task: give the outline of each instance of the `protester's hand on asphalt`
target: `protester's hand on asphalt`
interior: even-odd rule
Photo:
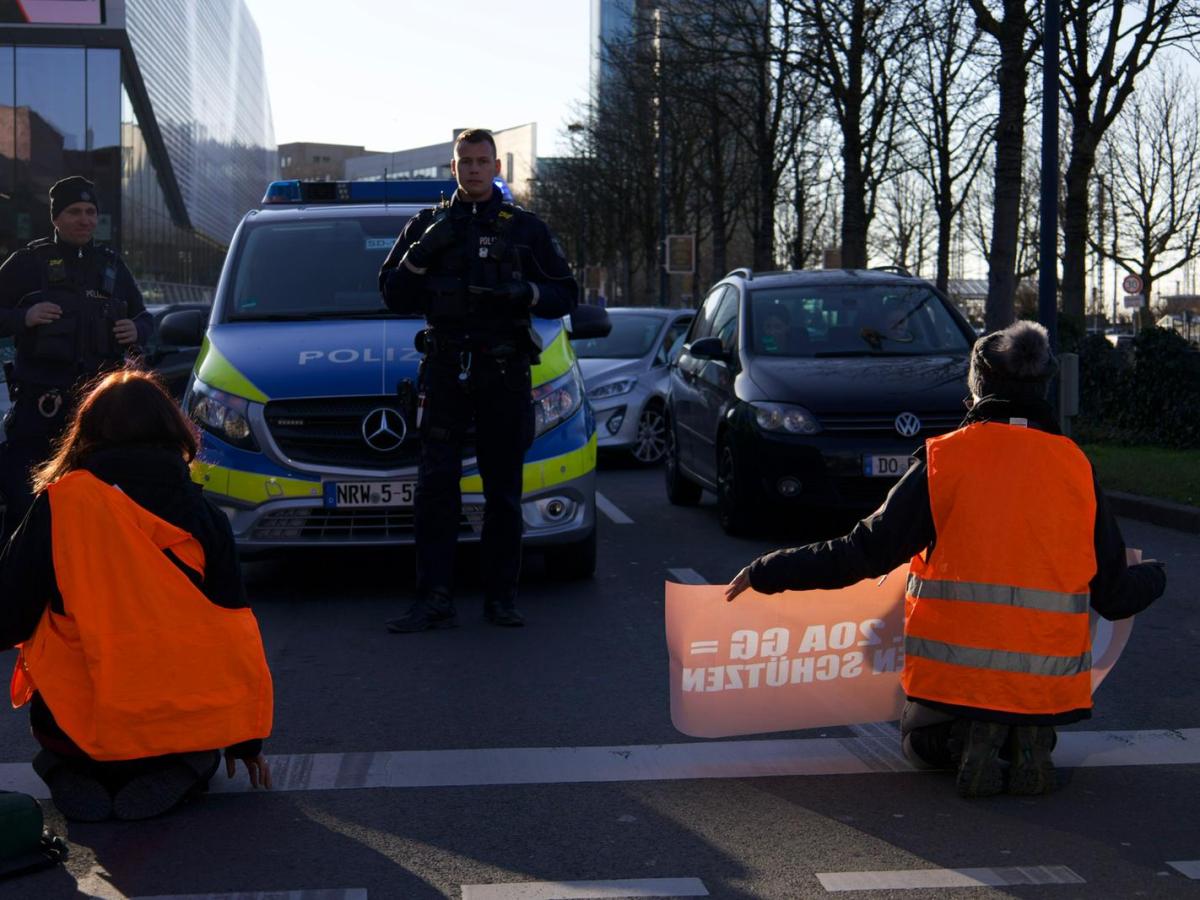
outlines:
[[[269,790],[272,785],[269,765],[264,755],[260,754],[251,758],[244,758],[242,761],[247,771],[252,788],[262,787]],[[237,759],[226,753],[226,769],[229,779],[235,778]]]
[[[137,339],[137,329],[135,324],[132,320],[126,319],[115,320],[113,333],[118,343],[122,345],[129,345],[135,343]]]
[[[62,311],[59,305],[49,301],[45,301],[34,304],[26,311],[25,318],[26,327],[32,327],[51,323],[61,317]]]
[[[725,589],[725,594],[727,602],[734,600],[741,593],[751,587],[749,576],[749,565],[740,571]]]

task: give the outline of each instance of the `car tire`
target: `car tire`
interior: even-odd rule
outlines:
[[[664,457],[664,470],[667,498],[672,505],[683,506],[696,506],[700,501],[703,490],[701,486],[690,480],[683,474],[679,466],[678,447],[673,424],[668,417],[665,417],[665,424],[667,440],[667,448]]]
[[[637,464],[648,467],[661,463],[666,455],[667,445],[667,424],[663,404],[658,400],[650,400],[643,409],[638,420],[636,442],[630,452],[633,459]]]
[[[719,523],[727,535],[741,536],[753,533],[758,525],[761,512],[756,494],[743,466],[739,463],[731,443],[723,439],[718,446],[717,485],[717,500]]]
[[[597,530],[595,525],[586,538],[576,542],[548,548],[544,552],[544,558],[547,574],[553,579],[561,581],[573,581],[593,578],[595,572],[597,556]]]

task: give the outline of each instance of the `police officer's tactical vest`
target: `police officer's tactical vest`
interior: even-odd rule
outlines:
[[[1091,646],[1089,630],[1089,585],[1097,570],[1094,542],[1096,499],[1092,471],[1085,456],[1071,440],[1017,424],[977,423],[927,442],[930,505],[937,537],[935,548],[913,558],[906,593],[904,690],[909,697],[960,706],[1030,715],[1052,715],[1091,707]]]
[[[204,572],[204,554],[198,539],[138,506],[121,491],[78,469],[49,487],[55,574],[66,615],[55,614],[48,606],[32,637],[22,645],[10,686],[14,706],[24,705],[37,689],[63,731],[94,760],[120,760],[222,748],[270,734],[273,711],[272,683],[255,617],[249,608],[232,610],[216,606],[196,587]]]
[[[125,350],[116,340],[112,332],[115,321],[127,317],[127,304],[114,296],[119,258],[110,247],[94,247],[89,262],[100,270],[89,274],[84,285],[69,278],[61,247],[51,239],[43,238],[27,245],[39,262],[42,275],[41,289],[22,298],[20,305],[24,309],[43,301],[53,302],[61,307],[62,315],[57,321],[26,330],[16,341],[18,379],[64,387],[120,364]],[[91,283],[99,283],[99,295],[95,296],[95,288],[88,288]]]

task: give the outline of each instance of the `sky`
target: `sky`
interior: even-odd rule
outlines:
[[[375,151],[400,150],[448,141],[456,128],[487,127],[495,130],[536,121],[539,156],[557,156],[565,124],[582,118],[577,109],[586,101],[589,72],[589,0],[449,0],[344,0],[300,3],[295,0],[245,0],[261,34],[277,144],[305,141],[360,145]]]

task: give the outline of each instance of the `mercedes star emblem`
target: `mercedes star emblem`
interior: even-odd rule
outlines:
[[[385,453],[396,450],[404,441],[407,433],[407,426],[402,416],[393,409],[383,407],[372,410],[364,418],[362,424],[362,434],[367,445],[378,452]]]
[[[917,435],[921,429],[921,421],[917,416],[909,412],[903,412],[896,417],[894,425],[898,433],[905,437],[912,437]]]

